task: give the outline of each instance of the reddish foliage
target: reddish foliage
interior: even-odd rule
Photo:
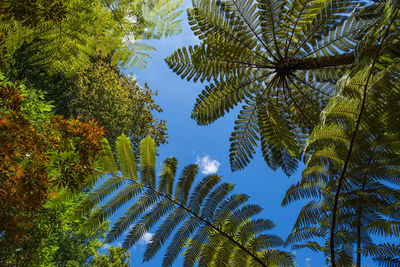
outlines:
[[[0,208],[0,233],[4,231],[15,239],[18,238],[18,230],[24,227],[30,215],[43,204],[55,188],[66,187],[76,190],[85,184],[85,180],[92,172],[95,155],[101,150],[100,140],[105,131],[92,120],[86,123],[74,119],[66,120],[59,116],[52,116],[49,121],[39,127],[25,118],[21,112],[21,108],[24,98],[21,94],[19,84],[7,84],[0,87]]]

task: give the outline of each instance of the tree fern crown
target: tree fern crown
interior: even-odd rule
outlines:
[[[321,111],[334,91],[334,85],[343,70],[354,63],[354,48],[369,22],[354,17],[349,13],[359,9],[364,4],[360,1],[308,0],[259,0],[255,1],[237,0],[216,1],[212,0],[193,1],[193,8],[188,10],[188,20],[194,33],[201,41],[200,45],[180,48],[165,60],[171,69],[183,78],[213,82],[200,93],[191,116],[201,125],[207,125],[219,118],[239,104],[244,102],[231,136],[230,159],[232,170],[242,169],[247,165],[255,151],[254,147],[261,141],[261,150],[266,162],[272,169],[281,168],[287,175],[291,175],[297,167],[297,162],[303,150],[306,137],[317,122]]]

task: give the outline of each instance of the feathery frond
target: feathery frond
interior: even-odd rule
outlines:
[[[283,240],[276,236],[263,234],[266,230],[270,230],[275,226],[270,220],[258,219],[253,219],[262,209],[257,205],[245,204],[248,197],[240,194],[230,195],[234,187],[231,183],[220,183],[221,177],[214,174],[205,177],[197,181],[198,166],[193,164],[186,166],[177,182],[174,181],[177,167],[177,160],[173,158],[165,159],[159,179],[155,180],[155,145],[152,138],[148,137],[141,141],[140,152],[140,178],[132,177],[126,162],[122,163],[118,172],[105,173],[99,168],[97,172],[108,176],[107,180],[90,192],[79,207],[77,214],[81,214],[93,208],[110,193],[123,184],[121,189],[105,203],[93,210],[84,229],[89,230],[96,226],[120,209],[123,204],[134,201],[113,226],[107,237],[108,242],[115,240],[125,232],[127,233],[123,245],[127,248],[131,247],[155,227],[158,227],[148,244],[144,256],[144,262],[149,260],[169,241],[163,261],[163,266],[172,266],[176,258],[183,252],[185,264],[191,266],[200,263],[208,262],[213,265],[235,264],[239,262],[245,262],[249,265],[264,266],[272,262],[281,266],[294,266],[293,258],[289,253],[275,249],[283,244]],[[117,155],[121,162],[129,159],[131,154],[127,150],[129,143],[126,137],[122,136],[118,139]],[[110,160],[109,153],[101,153],[107,156],[99,161]],[[131,164],[135,165],[133,155]],[[106,163],[97,166],[108,166]],[[110,150],[109,146],[103,150]]]
[[[203,0],[193,2],[193,8],[188,10],[188,19],[193,32],[202,41],[199,46],[179,49],[166,59],[170,68],[184,79],[214,82],[202,91],[193,109],[192,116],[200,125],[207,125],[219,118],[241,103],[246,103],[239,116],[231,138],[230,161],[232,170],[242,169],[247,165],[255,152],[254,148],[261,139],[261,150],[265,160],[272,169],[281,168],[288,175],[293,174],[296,169],[308,135],[318,122],[319,114],[328,102],[334,91],[334,85],[341,76],[355,61],[354,49],[372,22],[352,15],[367,3],[350,0],[343,1],[325,0],[280,1],[274,0],[258,1],[230,0]],[[282,141],[273,137],[282,133]]]

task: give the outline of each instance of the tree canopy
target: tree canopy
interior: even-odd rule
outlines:
[[[400,5],[398,1],[306,0],[194,0],[187,12],[189,26],[200,41],[198,45],[179,48],[165,59],[168,66],[183,79],[208,83],[195,102],[191,116],[200,125],[209,125],[242,104],[230,138],[229,159],[232,171],[245,169],[259,146],[266,165],[291,177],[301,167],[301,175],[286,192],[281,204],[304,203],[286,240],[267,232],[275,227],[271,220],[260,218],[261,206],[247,203],[249,196],[233,192],[234,186],[216,174],[198,177],[199,166],[189,163],[178,175],[178,160],[170,156],[162,162],[158,176],[157,147],[167,141],[166,122],[157,116],[163,110],[155,101],[157,91],[127,72],[128,67],[144,68],[151,52],[157,50],[143,40],[174,36],[182,31],[180,15],[182,0],[7,0],[0,3],[0,265],[21,266],[129,266],[127,250],[151,231],[155,231],[144,252],[144,261],[150,260],[166,245],[162,265],[171,267],[180,255],[185,266],[296,266],[294,255],[288,250],[307,249],[322,254],[329,266],[362,266],[362,258],[369,258],[380,266],[400,266],[400,248],[397,240],[400,236],[400,146],[400,82]],[[97,251],[124,236],[123,247],[111,247],[102,256]],[[109,228],[107,219],[122,209],[123,213]]]
[[[324,253],[331,266],[361,266],[361,256],[372,256],[376,263],[385,266],[397,266],[400,259],[399,247],[391,243],[375,244],[375,236],[398,237],[399,173],[398,123],[396,114],[398,109],[399,7],[397,2],[345,1],[206,1],[193,1],[193,8],[188,11],[188,19],[194,33],[201,41],[200,45],[179,49],[165,60],[172,70],[187,80],[213,81],[201,93],[193,108],[192,117],[201,125],[210,124],[238,105],[244,103],[231,136],[230,161],[232,170],[242,169],[248,164],[259,142],[266,163],[273,169],[281,168],[289,176],[297,169],[299,160],[303,159],[306,165],[301,180],[288,190],[282,204],[286,205],[297,200],[310,199],[301,211],[286,244],[294,244],[293,249],[306,248]]]

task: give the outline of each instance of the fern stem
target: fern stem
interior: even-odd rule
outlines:
[[[267,45],[263,42],[255,31],[246,18],[246,17],[240,9],[237,4],[235,0],[232,1],[240,15],[254,35],[266,50],[271,56],[272,57],[276,60],[276,58],[270,50],[269,50]]]
[[[267,266],[263,261],[241,244],[232,237],[223,231],[207,220],[203,218],[181,203],[175,200],[168,195],[158,191],[152,187],[148,186],[129,178],[122,177],[112,173],[107,173],[97,169],[94,170],[96,171],[105,174],[112,175],[112,176],[138,184],[151,191],[161,196],[188,212],[189,214],[208,226],[215,230],[222,235],[232,242],[249,255],[257,262],[262,265],[262,266],[267,267]]]
[[[315,127],[314,126],[313,124],[300,108],[295,100],[295,99],[291,93],[289,87],[289,85],[287,81],[288,80],[284,80],[284,81],[286,85],[286,87],[283,87],[286,92],[286,88],[288,88],[287,90],[289,95],[293,102],[296,108],[299,112],[309,124],[311,128],[311,129]]]
[[[288,56],[288,50],[292,40],[294,33],[295,29],[297,26],[298,22],[304,11],[307,4],[308,4],[309,0],[307,0],[303,5],[301,11],[299,12],[294,25],[292,29],[290,39],[286,39],[287,43],[286,41],[285,54],[285,56]]]
[[[377,51],[375,55],[367,76],[367,79],[364,86],[362,103],[359,114],[353,134],[351,139],[348,153],[345,161],[343,167],[336,190],[334,202],[334,206],[332,212],[332,220],[330,232],[330,250],[332,267],[336,267],[335,254],[335,234],[334,236],[337,217],[336,219],[337,212],[340,193],[342,185],[345,179],[345,174],[348,166],[358,130],[360,126],[363,112],[365,107],[369,81],[372,75],[372,72],[377,61],[383,45],[384,41],[389,34],[390,28],[393,23],[399,12],[397,8],[396,12],[388,25],[384,35],[380,43]]]
[[[353,52],[349,52],[351,53],[346,53],[339,55],[325,56],[313,58],[297,58],[293,57],[285,58],[281,59],[275,67],[278,71],[291,73],[292,71],[299,70],[311,70],[324,68],[331,67],[336,67],[346,65],[352,65],[355,61],[355,57]]]
[[[362,207],[361,203],[359,203],[357,213],[358,213],[357,224],[357,239],[356,258],[356,267],[361,267],[361,227],[362,211]],[[362,185],[361,191],[364,192],[365,185],[365,181]]]

